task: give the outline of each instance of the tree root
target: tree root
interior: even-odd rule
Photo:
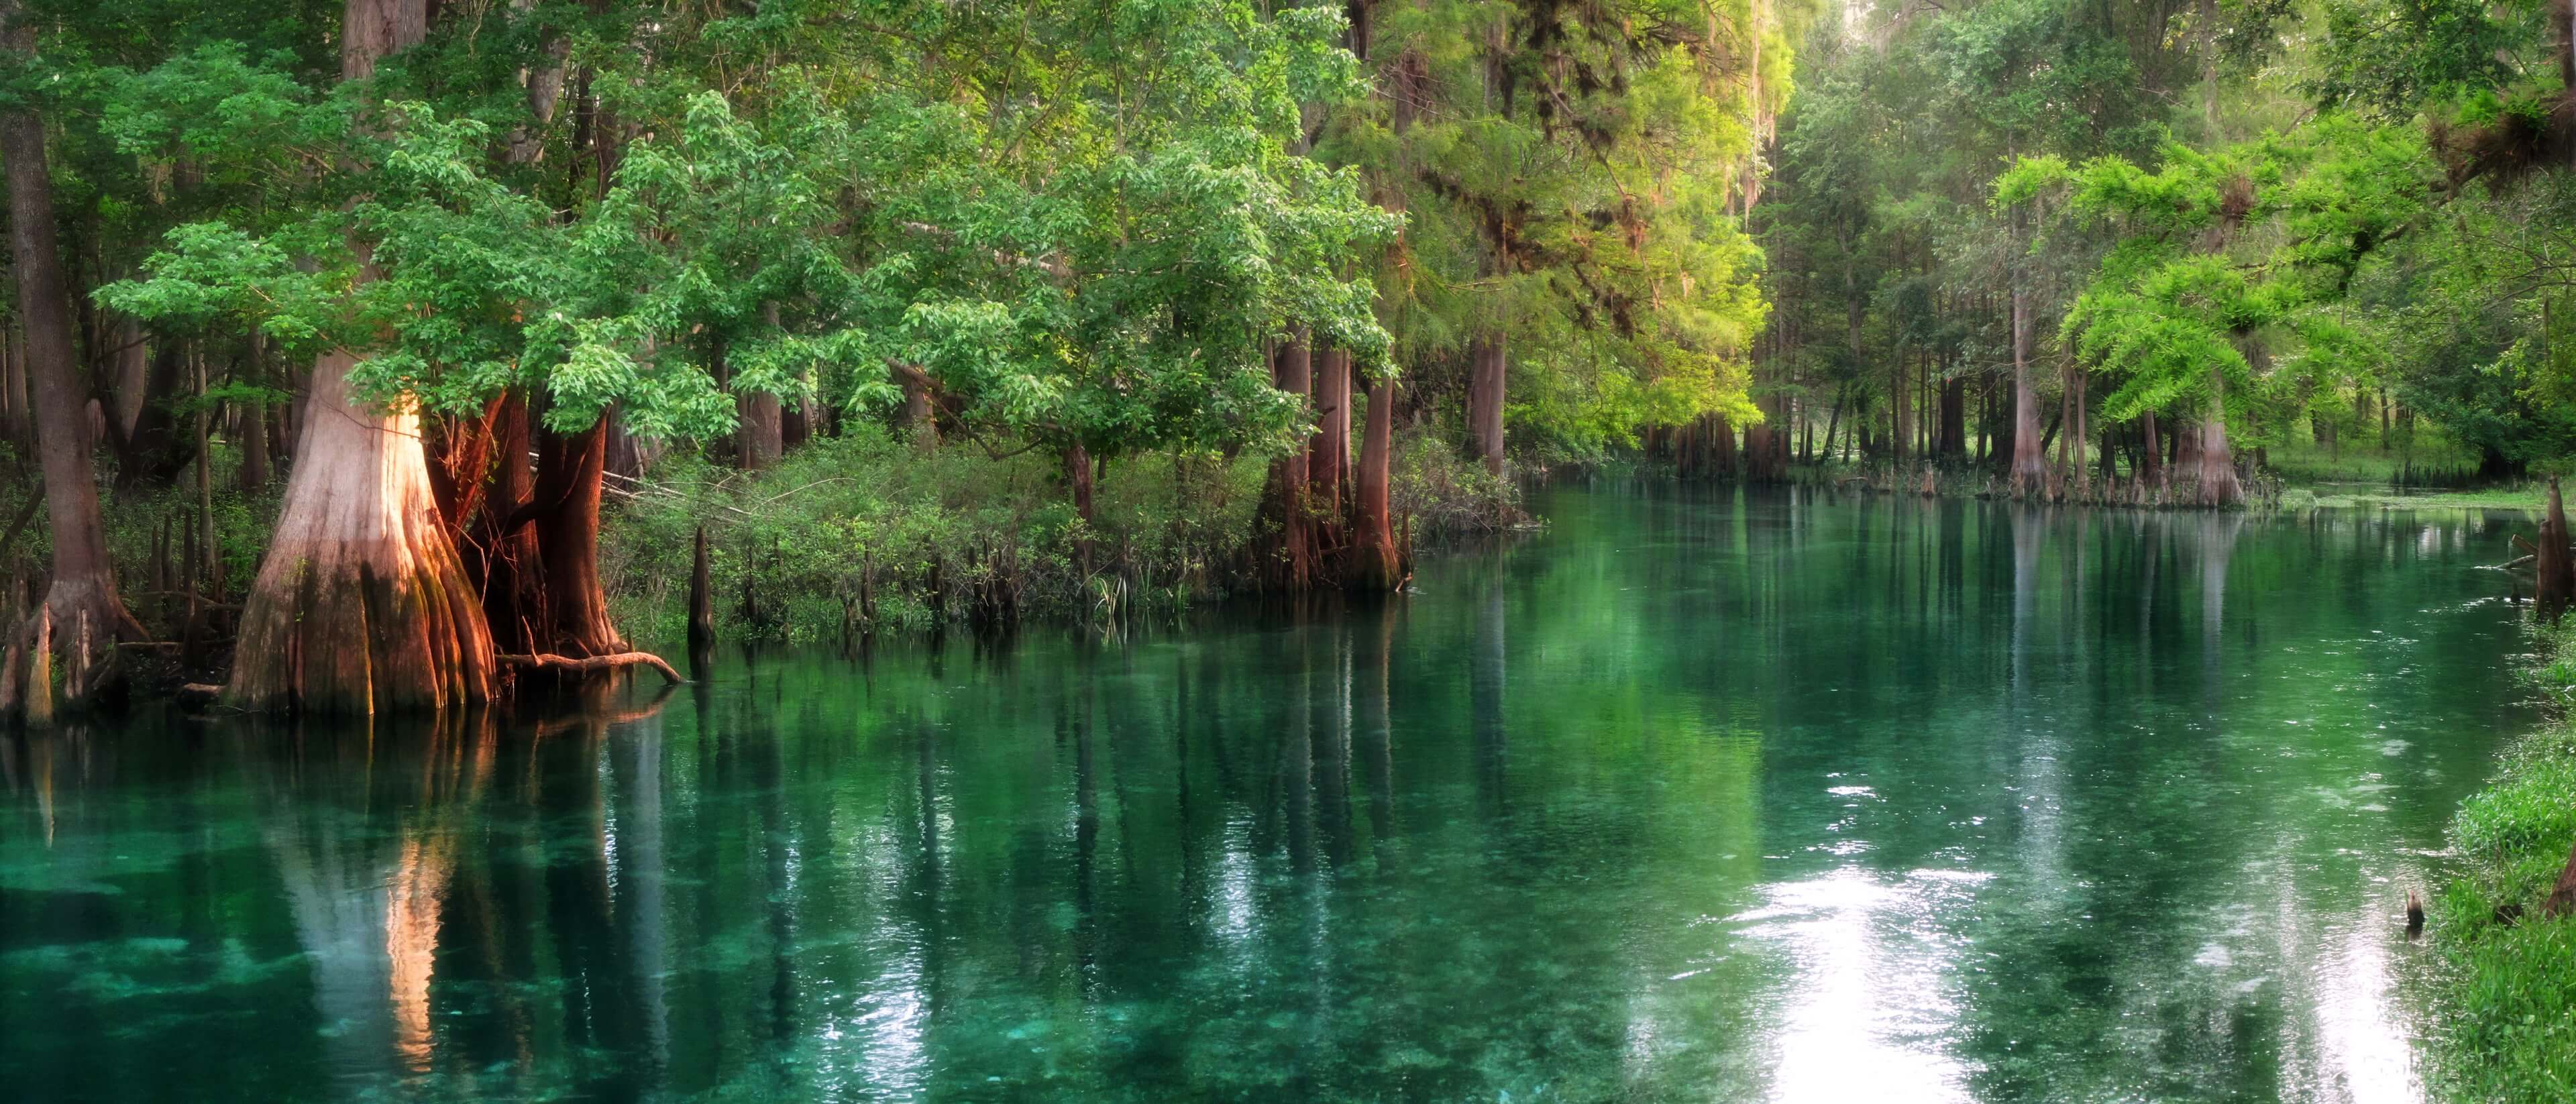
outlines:
[[[524,669],[548,669],[580,673],[614,670],[635,666],[648,666],[658,671],[673,685],[687,682],[672,666],[658,656],[646,652],[630,651],[601,656],[576,658],[551,653],[527,654],[500,654],[493,658],[502,665]]]

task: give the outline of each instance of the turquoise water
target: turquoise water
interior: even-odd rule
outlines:
[[[1228,610],[1186,627],[830,652],[728,653],[702,684],[550,716],[343,727],[174,718],[0,738],[0,1098],[35,1100],[2415,1100],[2411,978],[2430,965],[2401,932],[2404,891],[2439,875],[2443,824],[2529,710],[2505,672],[2518,641],[2501,562],[2518,518],[2331,512],[2286,519],[2029,510],[1974,503],[1608,488],[1539,495],[1550,529],[1502,548],[1428,559],[1406,598],[1287,614]]]

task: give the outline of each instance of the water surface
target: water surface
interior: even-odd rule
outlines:
[[[1407,598],[1104,637],[1032,631],[1014,642],[725,656],[704,684],[552,717],[342,726],[147,719],[0,739],[0,1096],[41,1101],[582,1099],[887,1100],[2416,1100],[2409,979],[2425,966],[2399,927],[2404,890],[2438,876],[2443,823],[2526,713],[2504,671],[2514,647],[2504,518],[2331,511],[2278,520],[1662,489],[1545,493],[1549,530],[1505,548],[1429,559]]]

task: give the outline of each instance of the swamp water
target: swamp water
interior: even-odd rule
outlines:
[[[2282,519],[2021,509],[1992,504],[1621,488],[1537,495],[1550,529],[1501,549],[1428,558],[1409,597],[1294,617],[1237,610],[1116,641],[1035,629],[1005,647],[884,645],[862,662],[823,652],[726,653],[705,683],[547,720],[299,726],[165,716],[0,740],[0,1099],[33,1101],[586,1099],[853,1100],[2412,1100],[2420,1096],[2410,981],[2431,966],[2401,932],[2403,890],[2439,876],[2443,825],[2531,711],[2506,671],[2519,643],[2501,562],[2519,518],[2333,511]]]

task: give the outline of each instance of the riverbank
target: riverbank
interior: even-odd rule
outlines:
[[[2545,483],[2537,478],[2495,486],[2443,489],[2403,486],[2388,482],[2314,481],[2286,469],[2239,470],[2244,496],[2241,508],[2256,511],[2326,508],[2429,509],[2508,509],[2538,512],[2544,505]],[[2006,478],[1983,466],[1912,465],[1900,468],[1838,464],[1792,464],[1783,471],[1783,482],[1891,495],[1989,499],[2013,497]],[[2160,486],[2142,484],[2125,472],[2107,483],[2096,477],[2070,493],[2062,490],[2047,494],[2048,500],[2065,504],[2160,509],[2201,509],[2189,479],[2171,480]],[[1680,478],[1667,463],[1638,464],[1635,470],[1666,478]]]
[[[695,535],[705,528],[718,637],[824,644],[862,633],[924,631],[951,622],[1092,621],[1136,615],[1167,615],[1238,592],[1249,580],[1268,461],[1253,455],[1159,453],[1120,458],[1099,468],[1090,520],[1078,515],[1054,454],[996,455],[968,442],[923,451],[863,426],[843,437],[811,441],[768,470],[749,473],[686,456],[664,458],[641,480],[615,481],[601,536],[601,572],[620,627],[633,640],[684,638]],[[1407,432],[1398,437],[1388,482],[1400,541],[1497,528],[1519,515],[1517,487],[1489,475],[1435,437]]]
[[[2464,867],[2431,902],[2431,932],[2445,967],[2436,983],[2432,1081],[2448,1099],[2483,1101],[2561,1101],[2576,1099],[2576,918],[2543,918],[2544,904],[2569,862],[2570,842],[2576,835],[2576,696],[2576,623],[2533,630],[2536,649],[2523,673],[2547,702],[2551,720],[2507,748],[2489,785],[2462,804],[2450,836]]]

